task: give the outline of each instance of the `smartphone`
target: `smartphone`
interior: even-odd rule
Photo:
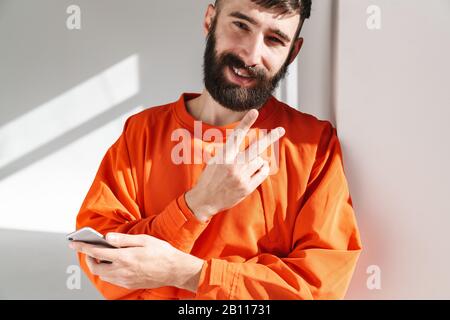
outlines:
[[[102,246],[109,248],[115,248],[115,247],[108,243],[102,234],[95,230],[89,227],[85,227],[69,234],[66,236],[67,240],[71,241],[82,242]]]

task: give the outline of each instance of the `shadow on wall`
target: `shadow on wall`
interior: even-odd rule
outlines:
[[[70,290],[67,286],[70,266],[79,266],[75,253],[66,246],[65,233],[37,232],[48,228],[59,232],[72,227],[76,213],[91,182],[93,173],[106,149],[120,132],[124,123],[114,124],[112,134],[109,125],[140,106],[153,106],[176,100],[181,92],[198,91],[202,80],[201,67],[204,40],[201,25],[202,17],[208,1],[152,2],[133,0],[125,7],[120,0],[76,1],[81,9],[82,30],[68,30],[66,26],[67,7],[73,4],[70,0],[33,2],[14,0],[0,0],[0,37],[3,41],[0,57],[0,184],[2,199],[0,203],[0,250],[2,257],[0,268],[0,299],[101,299],[102,297],[80,270],[81,288]],[[107,127],[106,134],[91,135]],[[59,187],[57,198],[51,191]],[[34,231],[20,231],[16,229],[29,229]],[[88,143],[81,141],[88,137]]]
[[[140,89],[139,76],[139,57],[135,54],[115,64],[97,75],[70,89],[65,92],[8,123],[0,127],[0,145],[2,149],[0,156],[0,181],[17,172],[50,155],[111,122],[132,109],[138,102],[137,95]],[[31,127],[33,132],[28,132]]]
[[[125,8],[121,0],[76,1],[81,11],[81,30],[68,30],[66,22],[69,16],[65,10],[74,3],[68,0],[42,0],[39,4],[21,0],[0,0],[0,39],[4,39],[0,53],[0,151],[0,193],[3,199],[0,203],[0,228],[39,231],[70,232],[74,223],[74,217],[91,183],[102,157],[122,131],[125,118],[147,107],[161,105],[177,99],[181,93],[200,91],[202,80],[202,57],[204,42],[201,23],[208,1],[153,2],[132,0]],[[55,187],[59,188],[57,197],[52,194]],[[32,212],[41,210],[39,217]]]
[[[2,263],[0,269],[0,299],[65,299],[69,300],[88,299],[103,299],[79,267],[78,261],[75,252],[68,248],[68,243],[65,238],[65,234],[55,233],[35,232],[4,229],[0,229],[0,251],[2,255]],[[69,289],[77,282],[73,279],[79,275],[79,288]]]
[[[159,105],[176,99],[182,91],[197,91],[192,87],[199,87],[201,78],[202,36],[200,19],[207,1],[190,8],[193,14],[186,17],[185,11],[193,4],[182,2],[175,4],[135,2],[124,13],[122,1],[108,1],[108,11],[103,10],[105,5],[80,0],[82,30],[68,30],[65,23],[68,16],[66,10],[71,1],[60,1],[57,5],[47,0],[48,5],[5,0],[3,17],[0,21],[0,38],[7,39],[0,60],[0,84],[3,92],[0,97],[0,181],[5,179],[54,153],[139,106]],[[172,18],[183,20],[192,27],[189,34],[185,27],[175,26],[160,13],[171,11]],[[188,46],[196,48],[179,54],[179,48]],[[2,36],[7,29],[15,37]],[[35,13],[29,17],[24,17],[24,11]],[[27,24],[20,22],[27,18]],[[32,28],[38,24],[42,28]],[[65,131],[57,130],[65,127]]]

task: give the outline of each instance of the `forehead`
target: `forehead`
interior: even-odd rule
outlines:
[[[256,20],[262,27],[267,28],[279,29],[291,37],[293,37],[300,21],[300,13],[288,14],[281,16],[278,14],[280,13],[273,9],[268,9],[257,5],[250,0],[222,0],[220,14],[222,19],[225,18],[233,18],[229,15],[234,12],[239,12]]]

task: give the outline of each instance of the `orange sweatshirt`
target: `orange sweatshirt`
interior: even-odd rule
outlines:
[[[178,249],[204,259],[197,293],[173,287],[143,290],[129,290],[104,282],[89,272],[82,254],[79,254],[80,265],[97,288],[107,299],[340,299],[344,297],[362,247],[343,167],[342,154],[336,131],[330,123],[298,111],[271,97],[260,110],[260,114],[253,128],[270,129],[283,125],[287,134],[279,141],[278,170],[267,178],[257,189],[235,207],[221,212],[204,223],[197,220],[185,202],[184,194],[194,186],[206,164],[195,161],[174,163],[172,154],[181,141],[174,139],[173,133],[182,131],[191,134],[191,141],[184,139],[193,148],[198,145],[208,151],[208,140],[194,135],[194,118],[187,112],[185,102],[199,95],[185,92],[176,102],[148,109],[129,118],[120,137],[107,151],[77,217],[76,229],[89,226],[104,234],[111,231],[132,234],[147,234],[166,241]],[[214,128],[226,135],[226,130],[235,127],[237,122],[221,128],[202,123],[203,131]]]

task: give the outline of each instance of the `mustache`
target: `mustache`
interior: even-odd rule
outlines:
[[[222,60],[222,64],[226,66],[234,67],[240,69],[244,69],[248,72],[249,76],[258,80],[265,80],[266,78],[265,72],[263,70],[256,68],[249,67],[236,55],[232,53],[228,53],[223,56]]]

